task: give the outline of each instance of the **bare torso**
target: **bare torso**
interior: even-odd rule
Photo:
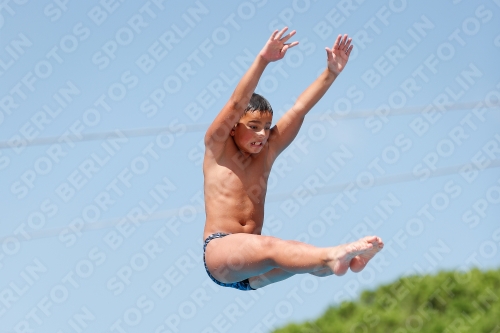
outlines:
[[[211,234],[219,232],[230,233],[239,233],[260,234],[262,229],[264,216],[264,206],[268,177],[272,162],[269,155],[269,142],[265,145],[260,153],[248,156],[244,156],[230,137],[224,148],[224,153],[217,159],[207,150],[205,155],[203,167],[204,175],[204,193],[205,199],[206,221],[204,232],[204,239]]]

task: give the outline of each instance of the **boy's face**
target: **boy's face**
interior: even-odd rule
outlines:
[[[262,149],[267,141],[269,136],[272,120],[272,114],[269,112],[263,112],[256,111],[252,112],[248,112],[242,116],[231,132],[231,136],[233,136],[235,142],[239,149],[245,152],[252,154],[259,153]]]

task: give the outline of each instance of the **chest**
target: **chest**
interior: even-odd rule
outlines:
[[[266,189],[271,167],[268,162],[268,149],[264,149],[258,154],[247,157],[243,156],[240,152],[235,149],[227,149],[226,154],[216,162],[217,177],[225,189],[237,192],[244,193],[256,188],[263,190],[258,192],[264,193]]]
[[[266,164],[264,159],[254,159],[250,161],[232,160],[220,161],[220,162],[217,168],[218,178],[227,185],[240,186],[244,188],[248,188],[256,184],[261,185],[261,186],[266,184],[270,173],[270,169]]]

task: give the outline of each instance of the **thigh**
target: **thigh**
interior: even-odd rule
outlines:
[[[205,259],[207,267],[212,275],[218,280],[222,282],[228,283],[240,281],[250,277],[256,276],[269,271],[274,268],[269,249],[275,243],[281,241],[274,237],[251,234],[239,233],[237,234],[231,234],[222,238],[217,238],[210,241],[206,248],[205,255]]]

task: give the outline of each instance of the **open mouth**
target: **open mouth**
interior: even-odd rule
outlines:
[[[257,147],[258,147],[262,146],[262,142],[252,142],[251,145]]]

